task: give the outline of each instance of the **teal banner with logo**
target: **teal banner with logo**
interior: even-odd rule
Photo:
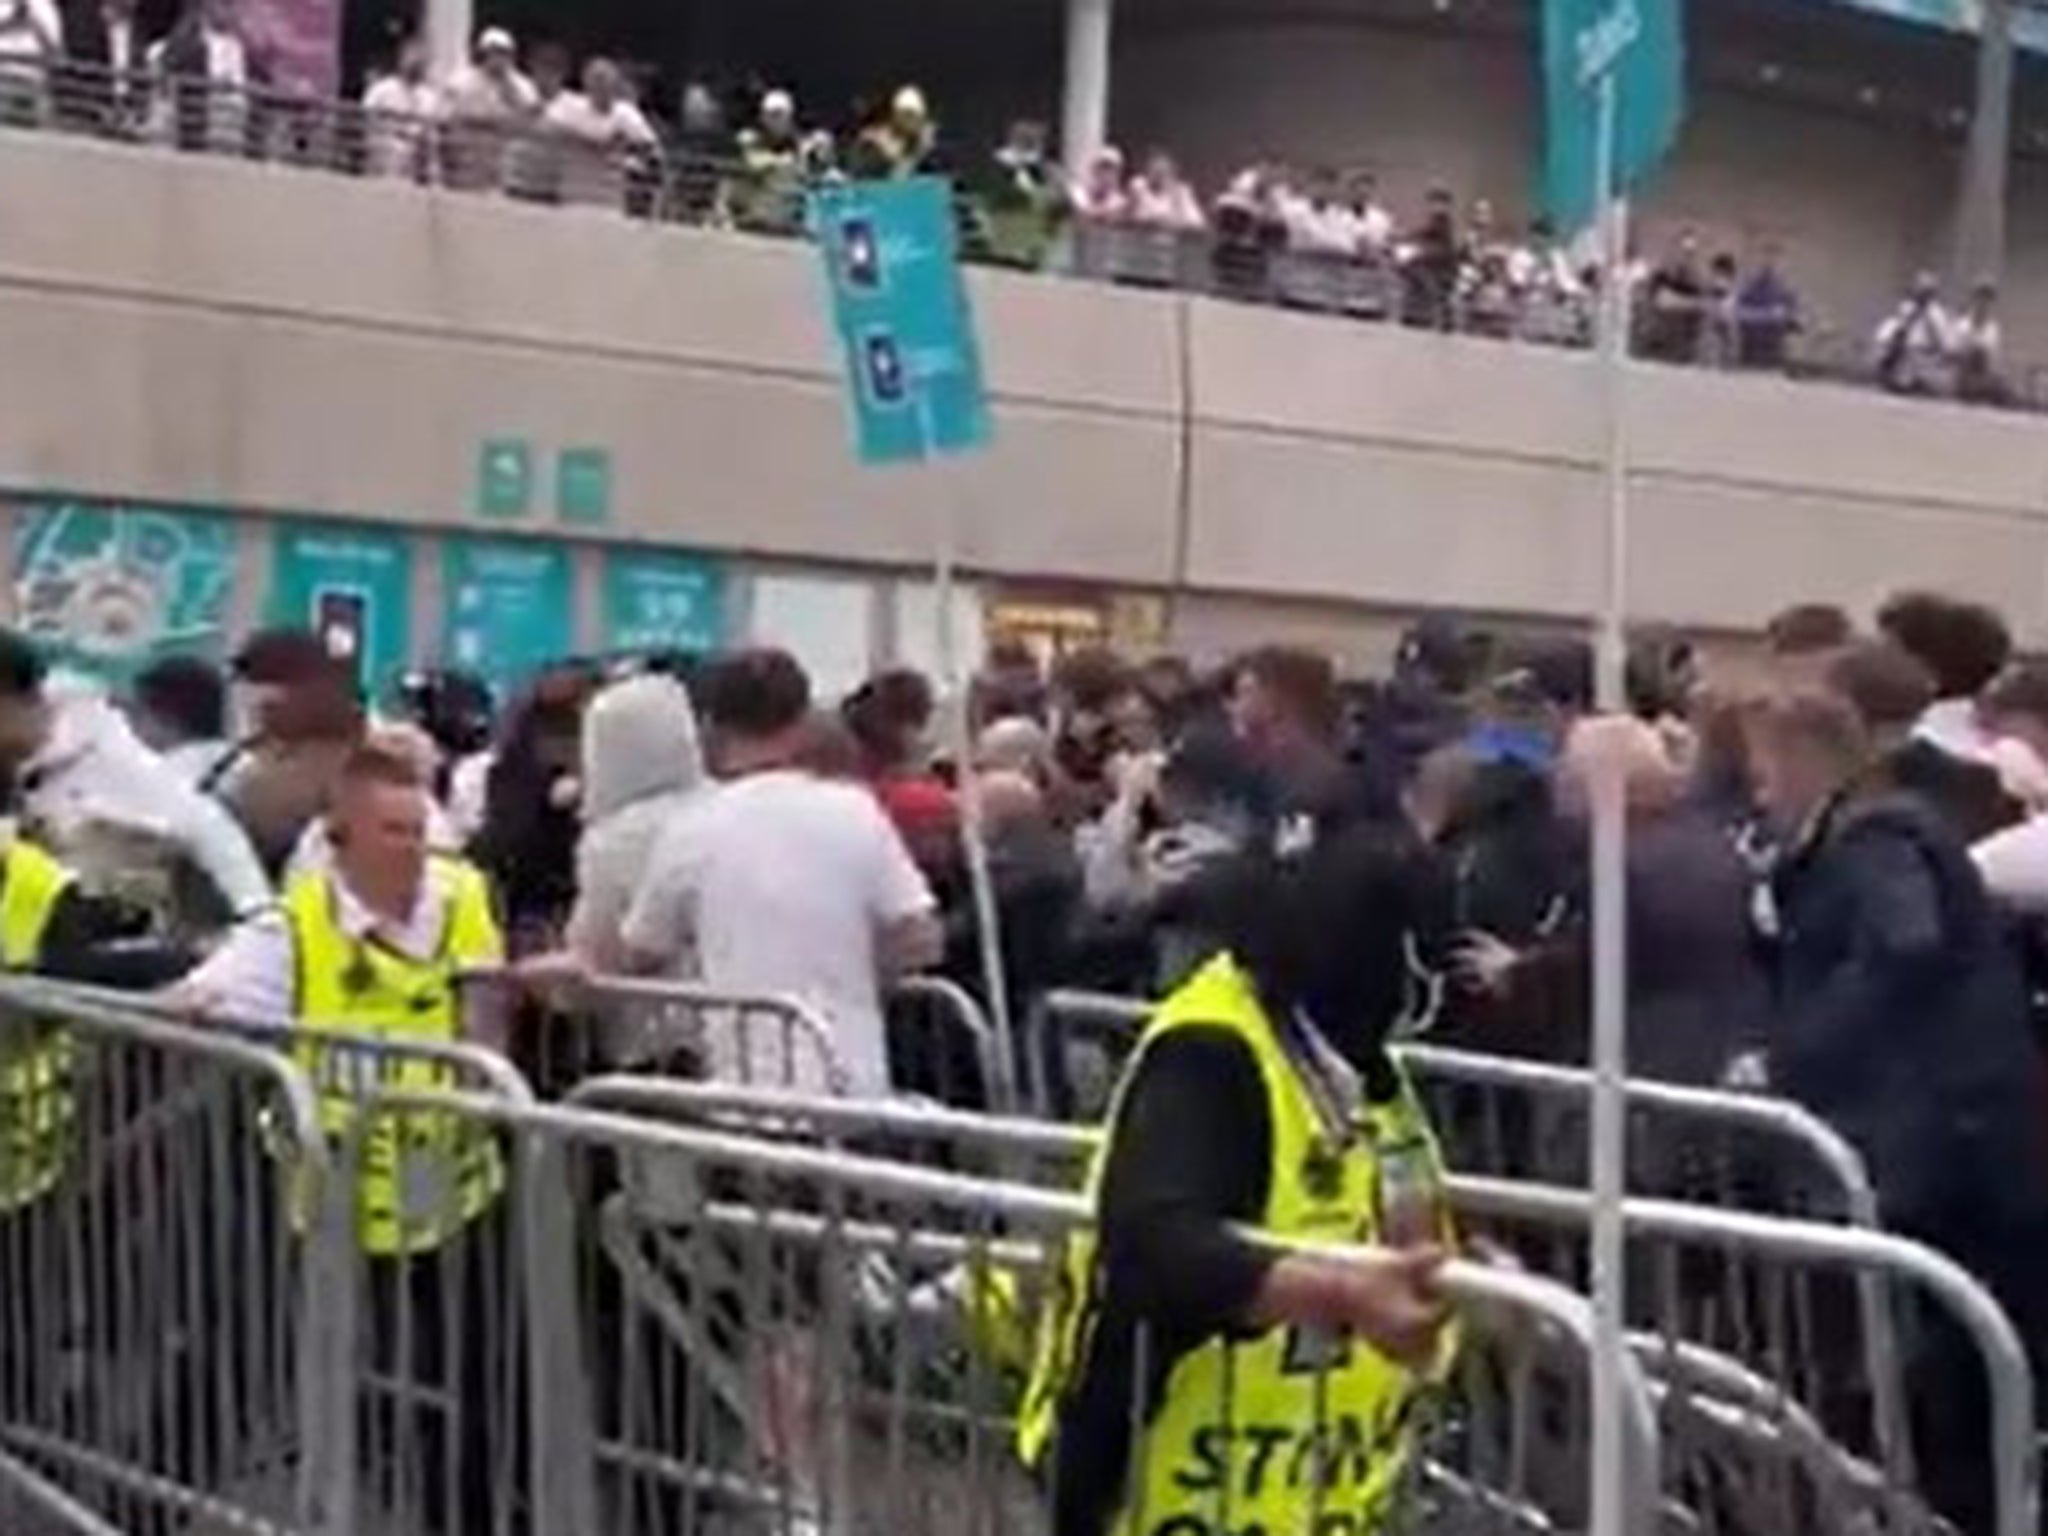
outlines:
[[[288,523],[278,526],[275,539],[270,609],[272,623],[308,627],[320,634],[333,654],[354,659],[360,682],[374,697],[411,661],[412,541],[406,536],[370,526],[344,523]]]
[[[959,268],[952,187],[943,179],[922,177],[888,182],[857,182],[822,188],[811,195],[807,214],[820,250],[842,351],[858,455],[867,464],[889,464],[977,450],[989,443],[991,427],[973,318]]]
[[[1545,96],[1544,206],[1562,233],[1570,235],[1594,223],[1606,195],[1625,196],[1653,171],[1674,146],[1684,113],[1684,46],[1680,0],[1543,0],[1541,45]],[[1612,187],[1600,187],[1603,88],[1610,82],[1613,93]]]
[[[174,654],[218,656],[225,650],[230,601],[236,570],[236,526],[227,516],[139,506],[46,499],[17,506],[14,599],[18,627],[43,647],[52,664],[112,682],[123,681],[155,660]]]
[[[698,655],[714,651],[725,643],[726,589],[724,565],[713,559],[670,550],[612,549],[606,553],[602,587],[602,617],[605,648],[612,651],[679,651]]]
[[[1882,15],[1907,24],[1924,25],[1967,35],[1982,32],[1985,8],[1981,0],[1829,0],[1855,9]],[[2048,14],[2021,5],[2012,12],[2012,32],[2018,47],[2031,52],[2048,52]]]
[[[449,537],[443,543],[443,663],[475,673],[491,683],[502,699],[534,672],[569,655],[573,648],[573,571],[569,553],[565,546],[530,540]]]

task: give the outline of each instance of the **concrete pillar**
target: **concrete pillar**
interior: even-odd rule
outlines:
[[[1976,96],[1958,195],[1953,277],[1955,288],[1962,289],[1979,278],[1999,281],[2004,264],[2014,67],[2013,0],[1984,0],[1976,64]]]
[[[426,0],[424,11],[424,30],[430,54],[434,79],[443,81],[470,58],[475,28],[474,0]]]
[[[1077,175],[1107,139],[1113,0],[1066,0],[1066,55],[1060,157],[1070,173]]]

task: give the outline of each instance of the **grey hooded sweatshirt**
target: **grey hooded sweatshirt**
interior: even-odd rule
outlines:
[[[619,928],[632,902],[662,828],[707,782],[694,713],[686,690],[670,677],[650,675],[628,679],[604,689],[587,709],[582,735],[583,829],[577,851],[577,896],[566,933],[569,947],[597,969],[614,969],[619,961]]]

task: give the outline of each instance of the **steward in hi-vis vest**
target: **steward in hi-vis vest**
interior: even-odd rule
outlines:
[[[413,764],[383,747],[359,747],[342,769],[326,824],[329,857],[289,879],[277,908],[241,924],[174,993],[195,1012],[291,1026],[291,1052],[315,1088],[321,1128],[338,1149],[355,1154],[340,1164],[353,1189],[358,1247],[370,1256],[404,1258],[436,1253],[492,1206],[506,1184],[503,1162],[490,1129],[452,1111],[376,1107],[380,1093],[455,1089],[459,1078],[433,1050],[462,1040],[461,973],[502,963],[503,945],[484,876],[465,861],[429,854],[426,837],[429,801]],[[294,1199],[294,1224],[305,1228],[313,1214],[301,1199]]]
[[[1450,1238],[1438,1152],[1413,1095],[1381,1045],[1401,1011],[1412,895],[1408,846],[1378,830],[1346,834],[1246,882],[1234,946],[1213,958],[1157,1009],[1117,1090],[1107,1136],[1088,1179],[1098,1226],[1069,1242],[1019,1420],[1020,1452],[1049,1484],[1056,1536],[1374,1536],[1387,1528],[1417,1436],[1425,1393],[1449,1353],[1434,1276]],[[1344,1259],[1288,1252],[1290,1242],[1354,1247]]]
[[[366,1089],[452,1087],[447,1069],[423,1058],[351,1059],[350,1047],[322,1045],[322,1036],[370,1037],[395,1043],[449,1044],[462,1038],[458,976],[502,960],[502,945],[482,874],[464,862],[436,857],[427,862],[423,899],[438,906],[438,944],[422,956],[353,929],[341,913],[346,900],[332,872],[308,871],[289,882],[282,904],[292,943],[297,1041],[294,1054],[319,1089],[321,1128],[337,1139],[349,1130],[362,1110]],[[364,1141],[356,1174],[358,1240],[362,1251],[376,1256],[432,1251],[486,1210],[505,1185],[502,1162],[488,1133],[433,1112],[382,1113]]]
[[[75,1112],[73,1084],[75,1041],[60,1025],[26,1018],[0,1018],[0,1217],[23,1208],[49,1192],[62,1178]],[[45,938],[61,902],[74,883],[68,872],[38,846],[15,836],[0,855],[0,972],[35,972],[42,964]]]

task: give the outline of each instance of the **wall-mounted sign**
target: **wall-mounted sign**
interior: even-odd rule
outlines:
[[[321,634],[333,654],[353,659],[363,686],[374,694],[411,660],[412,541],[406,536],[373,527],[343,523],[286,523],[276,531],[270,608],[273,623],[311,627]]]
[[[725,642],[726,606],[725,566],[713,559],[668,550],[615,548],[606,553],[602,587],[602,621],[605,648],[614,651],[677,651],[701,655],[716,650]]]
[[[236,568],[236,527],[227,516],[138,506],[54,500],[25,503],[18,508],[15,560],[15,610],[19,627],[43,646],[54,664],[110,680],[124,679],[162,656],[181,653],[217,655],[225,648],[229,604]]]
[[[613,469],[611,451],[600,447],[583,446],[563,448],[556,459],[555,495],[557,519],[564,524],[587,527],[603,526],[611,520]]]
[[[443,663],[480,675],[503,697],[539,668],[567,657],[573,648],[573,577],[568,549],[560,545],[527,540],[450,537],[443,544]]]
[[[523,518],[530,514],[534,497],[534,456],[531,443],[524,439],[500,438],[487,440],[480,446],[477,467],[477,510],[484,517],[507,520]]]

